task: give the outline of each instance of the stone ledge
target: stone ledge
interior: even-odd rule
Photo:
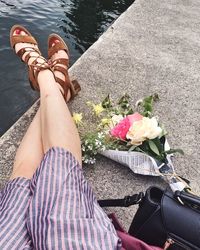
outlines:
[[[198,184],[200,173],[199,163],[200,139],[200,131],[199,127],[200,115],[199,100],[200,86],[199,82],[200,74],[199,52],[200,48],[200,3],[191,0],[186,2],[177,0],[171,1],[163,0],[161,4],[160,0],[137,0],[129,9],[118,18],[115,22],[81,57],[70,69],[70,75],[78,80],[82,87],[82,93],[70,104],[70,109],[84,113],[86,112],[85,101],[92,100],[99,101],[110,92],[114,100],[126,92],[132,96],[133,105],[140,98],[158,92],[161,101],[155,107],[157,113],[169,132],[168,140],[173,148],[181,148],[186,152],[184,157],[176,157],[175,164],[178,173],[190,180],[194,191],[200,192],[200,188]],[[146,189],[149,185],[156,185],[162,186],[165,184],[158,178],[135,175],[128,169],[105,158],[99,157],[96,166],[84,167],[85,174],[95,191],[98,198],[121,197]],[[17,147],[38,106],[38,101],[8,132],[1,137],[0,142],[0,185],[3,186],[11,171],[14,155]],[[115,209],[127,227],[131,220],[135,208],[128,209]]]

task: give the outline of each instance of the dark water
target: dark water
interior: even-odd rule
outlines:
[[[12,25],[17,24],[21,24],[30,30],[38,40],[41,50],[45,56],[47,55],[46,48],[47,38],[50,33],[54,32],[60,34],[65,40],[70,48],[71,60],[72,65],[87,48],[93,44],[97,39],[116,18],[129,7],[134,0],[49,0],[0,0],[0,84],[0,136],[28,109],[38,97],[38,94],[30,89],[24,64],[21,63],[18,57],[14,55],[13,51],[10,47],[9,40],[9,32]]]

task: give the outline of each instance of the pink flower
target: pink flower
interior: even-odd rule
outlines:
[[[131,125],[128,117],[125,118],[116,125],[111,131],[111,135],[114,137],[119,138],[123,140],[127,139],[126,138],[126,135],[129,130],[129,129]]]
[[[125,140],[126,138],[126,134],[128,133],[129,129],[133,123],[142,119],[143,117],[143,116],[136,112],[137,113],[135,113],[131,115],[129,115],[119,122],[110,132],[112,136],[120,139]]]
[[[131,124],[131,125],[135,122],[141,120],[142,120],[143,116],[137,112],[131,115],[128,115],[128,118]]]

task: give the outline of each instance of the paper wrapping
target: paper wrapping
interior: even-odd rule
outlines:
[[[179,178],[175,172],[175,170],[171,160],[172,155],[167,155],[166,162],[167,163],[160,163],[150,156],[144,153],[131,151],[131,152],[126,151],[112,150],[106,150],[102,152],[99,152],[100,154],[109,158],[121,164],[130,168],[135,174],[139,174],[151,176],[159,176],[163,178],[170,186],[173,192],[177,190],[181,191],[186,188],[191,188],[180,178]]]

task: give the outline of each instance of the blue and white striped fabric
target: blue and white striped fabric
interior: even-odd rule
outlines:
[[[70,152],[58,147],[53,147],[45,155],[39,167],[31,180],[23,178],[19,178],[9,181],[1,193],[0,204],[0,250],[40,249],[71,250],[102,250],[121,249],[121,243],[112,224],[105,213],[99,206],[92,190],[85,179],[79,164]]]

